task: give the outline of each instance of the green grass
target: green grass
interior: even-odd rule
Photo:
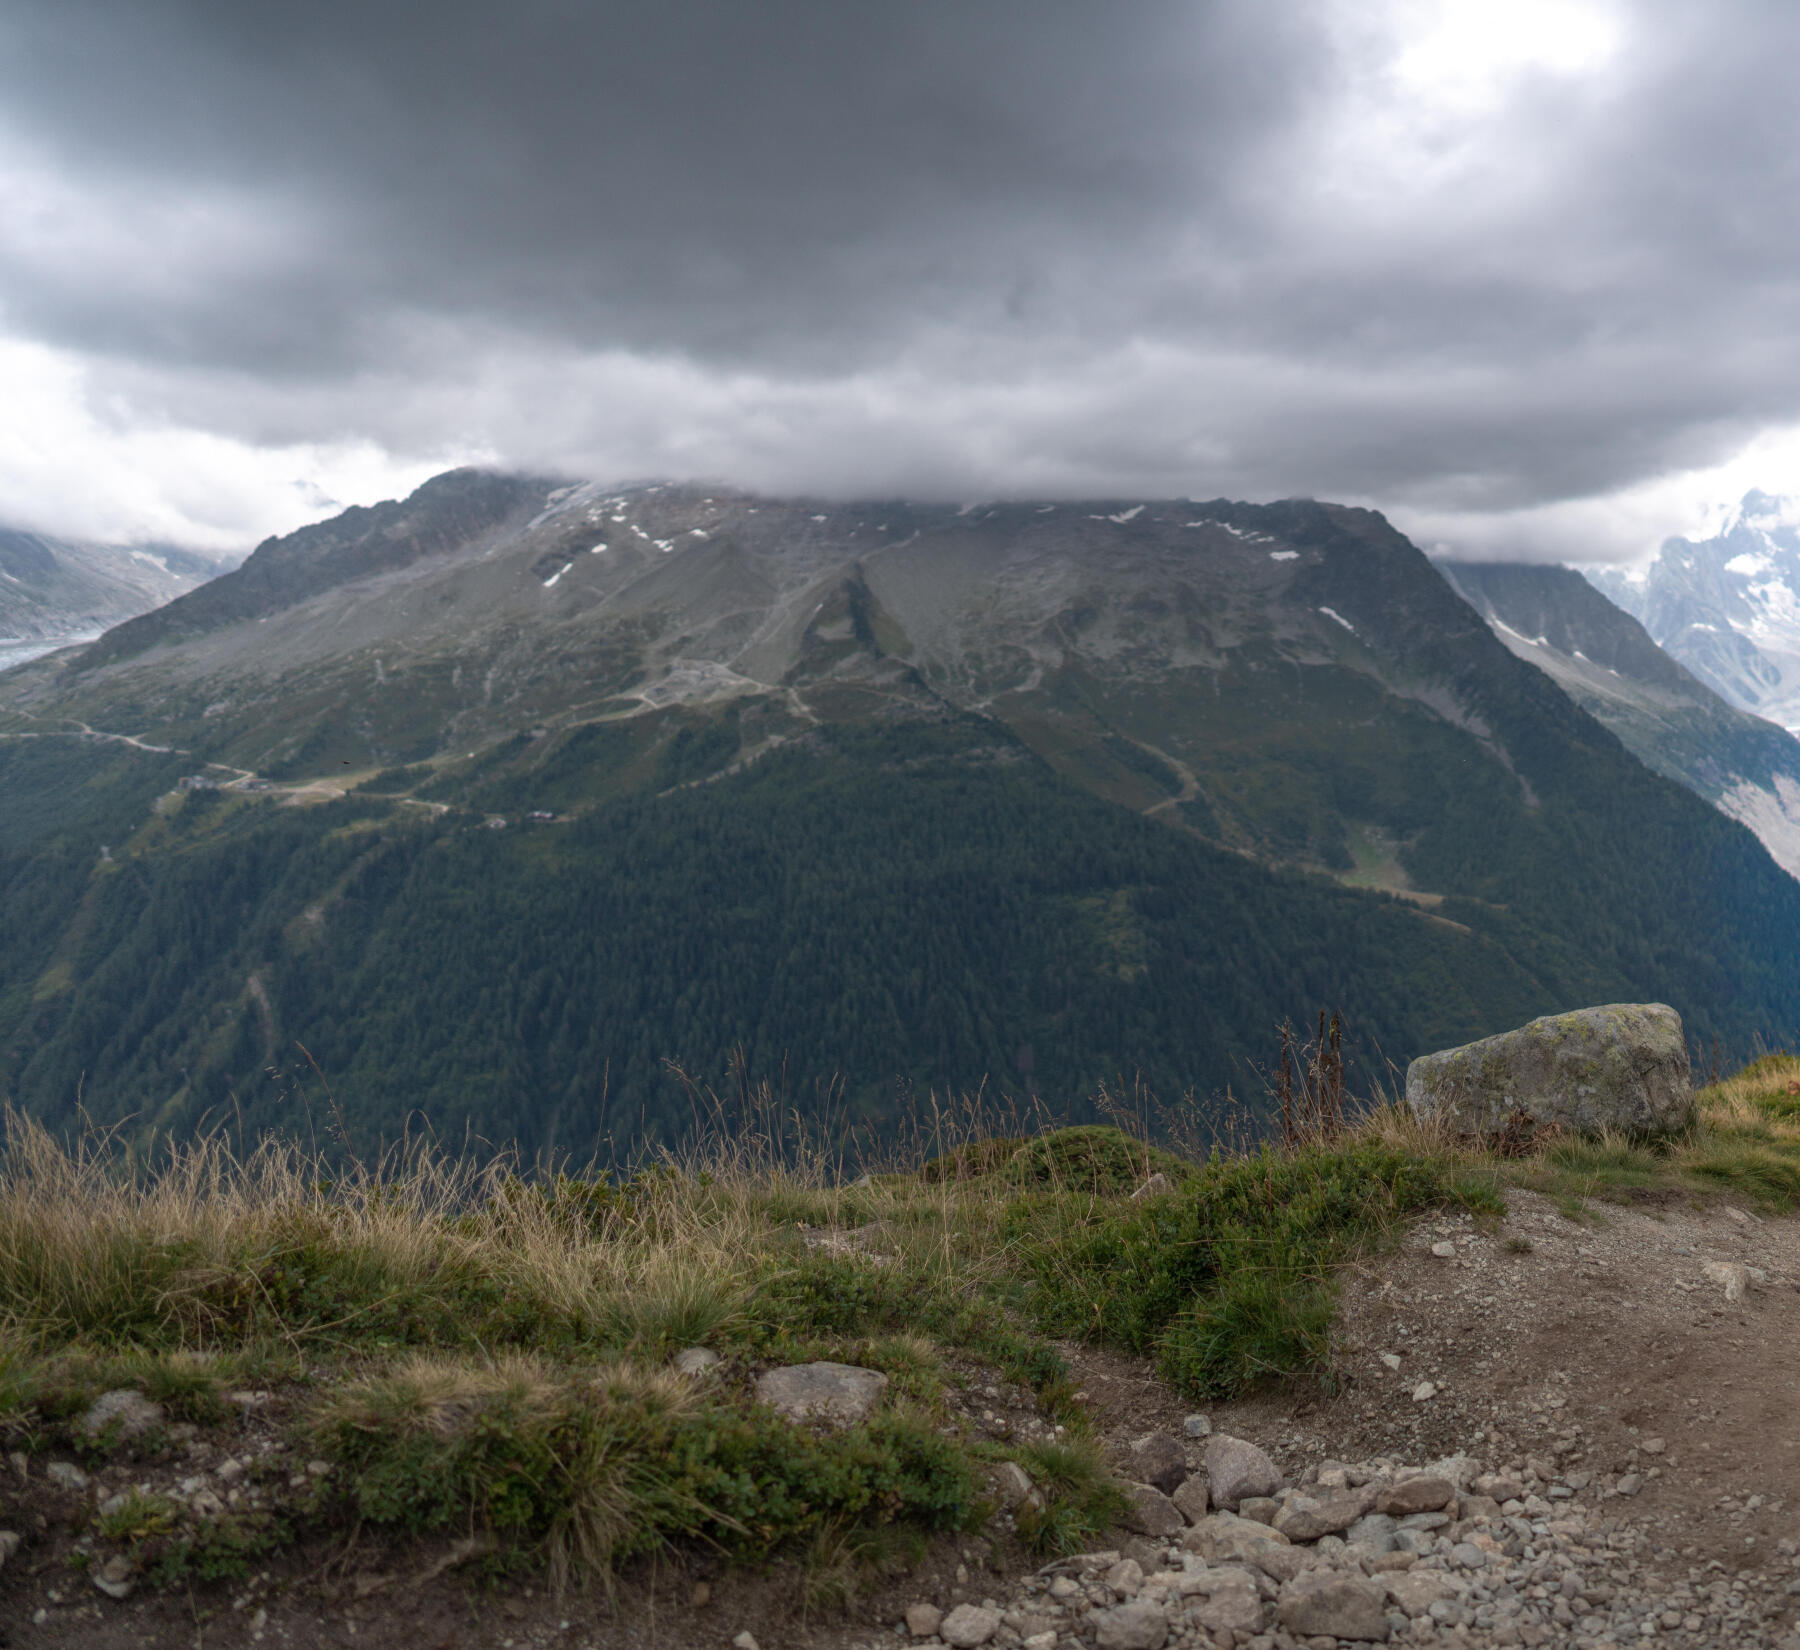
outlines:
[[[1670,1142],[1548,1140],[1525,1160],[1503,1161],[1428,1134],[1391,1109],[1303,1149],[1189,1160],[1106,1127],[974,1138],[925,1162],[848,1187],[826,1161],[794,1161],[755,1141],[701,1162],[667,1163],[625,1180],[522,1180],[506,1166],[411,1156],[329,1177],[305,1154],[271,1144],[241,1160],[209,1141],[146,1162],[101,1142],[69,1151],[18,1115],[8,1116],[0,1176],[0,1429],[9,1447],[177,1462],[174,1428],[235,1426],[231,1391],[269,1388],[291,1461],[329,1462],[320,1477],[270,1466],[261,1503],[202,1520],[152,1495],[131,1497],[94,1530],[162,1584],[201,1585],[243,1574],[278,1544],[317,1539],[476,1539],[493,1567],[546,1567],[558,1578],[609,1573],[634,1556],[696,1543],[745,1563],[793,1562],[806,1607],[825,1610],[941,1532],[972,1530],[993,1517],[986,1476],[1003,1457],[1020,1462],[1040,1494],[1014,1511],[1018,1538],[1045,1554],[1100,1544],[1123,1505],[1056,1342],[1066,1338],[1153,1357],[1176,1389],[1197,1399],[1329,1374],[1337,1270],[1424,1212],[1451,1206],[1493,1216],[1506,1183],[1537,1188],[1583,1216],[1600,1200],[1730,1197],[1771,1210],[1800,1207],[1800,1123],[1789,1104],[1800,1062],[1781,1059],[1705,1091],[1695,1129]],[[750,1400],[759,1369],[817,1358],[877,1368],[891,1383],[866,1421],[837,1431],[795,1428]],[[1042,1431],[999,1443],[962,1425],[956,1387],[999,1378],[1035,1391]],[[76,1422],[97,1395],[126,1386],[164,1405],[165,1427],[133,1444],[81,1438]],[[677,1375],[674,1353],[709,1346],[724,1362],[702,1379]],[[1171,1182],[1163,1196],[1131,1196],[1152,1172]]]

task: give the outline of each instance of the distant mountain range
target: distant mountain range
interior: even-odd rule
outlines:
[[[91,639],[113,625],[170,602],[235,564],[240,557],[208,554],[165,544],[117,545],[69,541],[14,529],[0,528],[0,669],[26,655],[73,638]]]
[[[1800,743],[1787,730],[1729,703],[1654,642],[1639,621],[1617,607],[1577,571],[1545,565],[1439,562],[1439,570],[1490,624],[1510,652],[1544,670],[1586,711],[1613,732],[1644,764],[1691,789],[1755,831],[1778,864],[1800,877]]]
[[[1641,622],[1657,644],[1730,704],[1800,732],[1800,509],[1794,502],[1752,490],[1713,537],[1699,541],[1672,537],[1648,566],[1630,570],[1594,569],[1586,576],[1618,606]]]
[[[1490,617],[1633,683],[1612,723],[1642,745],[1656,717],[1689,744],[1651,770],[1538,659],[1528,665],[1381,515],[1327,504],[1115,500],[952,507],[767,498],[691,486],[614,487],[464,471],[259,547],[242,567],[73,651],[0,675],[0,1092],[52,1119],[88,1112],[184,1129],[211,1115],[287,1125],[324,1103],[362,1143],[422,1112],[438,1130],[582,1149],[679,1133],[709,1103],[767,1078],[800,1109],[894,1128],[920,1118],[926,1092],[1007,1095],[1065,1110],[1137,1081],[1210,1112],[1225,1089],[1256,1099],[1278,1021],[1341,1006],[1365,1084],[1418,1053],[1575,1003],[1643,998],[1673,1002],[1696,1040],[1743,1050],[1800,1032],[1800,889],[1751,834],[1692,791],[1778,781],[1744,753],[1704,770],[1715,725],[1754,745],[1597,608],[1541,626],[1492,579],[1475,591]]]

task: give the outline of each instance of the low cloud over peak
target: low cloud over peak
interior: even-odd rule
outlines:
[[[35,352],[62,442],[0,457],[0,513],[68,531],[142,518],[142,531],[252,536],[305,514],[306,484],[352,499],[468,457],[597,475],[692,474],[831,493],[1325,495],[1377,503],[1413,529],[1501,553],[1614,557],[1686,524],[1674,500],[1712,489],[1711,471],[1800,423],[1792,172],[1797,120],[1786,84],[1800,13],[1743,0],[1698,10],[1663,0],[1489,6],[1454,0],[1082,4],[929,0],[905,6],[705,3],[247,7],[197,0],[21,0],[0,27],[0,350]]]

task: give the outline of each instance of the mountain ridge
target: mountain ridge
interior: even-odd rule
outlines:
[[[392,1131],[415,1106],[437,1127],[503,1130],[536,1144],[673,1129],[692,1102],[665,1062],[719,1082],[739,1049],[814,1107],[834,1092],[861,1117],[891,1124],[926,1093],[993,1088],[1074,1108],[1135,1070],[1164,1095],[1243,1093],[1283,1017],[1343,1006],[1361,1072],[1580,1000],[1672,1000],[1697,1038],[1747,1048],[1800,1027],[1800,890],[1747,831],[1645,766],[1538,668],[1515,657],[1420,552],[1377,513],[1326,504],[1108,500],[956,507],[770,498],[667,484],[628,489],[471,473],[259,551],[259,567],[88,653],[39,660],[0,680],[0,1088],[45,1115],[62,1115],[77,1091],[172,1128],[226,1106],[259,1123],[281,1115],[266,1074],[303,1043],[353,1115]]]
[[[1575,570],[1538,564],[1456,562],[1438,561],[1440,571],[1487,621],[1514,655],[1544,670],[1586,711],[1614,732],[1645,765],[1677,781],[1751,828],[1783,869],[1800,876],[1800,743],[1786,729],[1731,705],[1656,644],[1641,625]]]

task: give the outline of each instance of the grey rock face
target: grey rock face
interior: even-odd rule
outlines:
[[[887,1375],[874,1371],[827,1361],[768,1370],[756,1383],[756,1397],[792,1421],[822,1420],[843,1425],[860,1421],[870,1412],[889,1383]]]
[[[1271,1459],[1260,1449],[1244,1440],[1218,1433],[1208,1441],[1205,1459],[1212,1501],[1218,1506],[1234,1511],[1245,1498],[1274,1496],[1282,1488],[1282,1475]]]
[[[1341,1639],[1386,1641],[1391,1631],[1386,1615],[1386,1589],[1373,1580],[1332,1571],[1314,1570],[1303,1573],[1282,1585],[1276,1613],[1281,1624],[1294,1634],[1332,1636]]]
[[[1500,1133],[1517,1112],[1586,1136],[1610,1129],[1636,1134],[1672,1133],[1688,1126],[1693,1116],[1689,1061],[1681,1020],[1674,1010],[1662,1004],[1613,1004],[1540,1018],[1519,1029],[1414,1060],[1408,1068],[1405,1099],[1417,1118],[1442,1122],[1459,1134],[1487,1136]]]

